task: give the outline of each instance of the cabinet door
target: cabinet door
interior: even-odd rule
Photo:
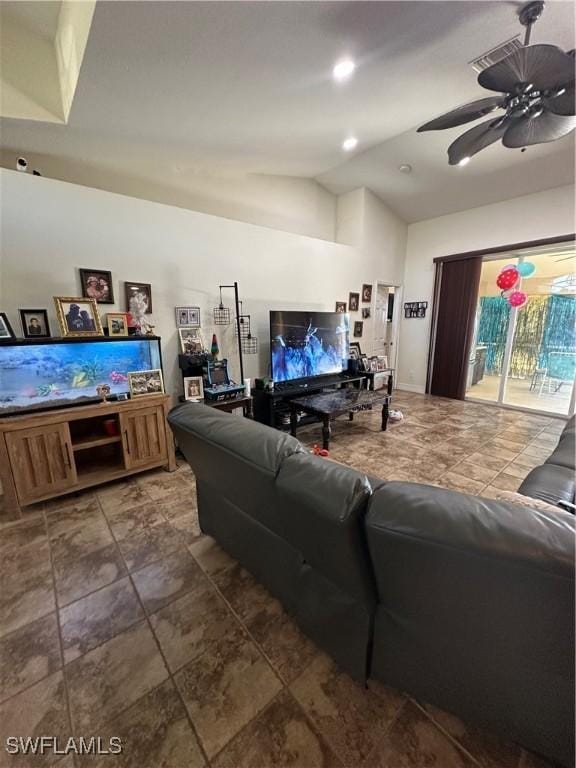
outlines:
[[[15,485],[20,503],[25,504],[50,494],[60,492],[74,486],[77,480],[69,429],[67,422],[6,433],[6,442]]]
[[[156,465],[163,460],[167,460],[165,425],[163,412],[162,408],[153,406],[121,413],[120,419],[126,468],[130,469],[150,465]]]

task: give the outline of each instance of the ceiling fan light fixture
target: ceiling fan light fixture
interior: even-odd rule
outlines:
[[[466,166],[470,161],[472,157],[466,156],[464,157],[458,161],[457,165],[460,167]]]
[[[338,82],[343,82],[351,77],[355,69],[355,64],[353,60],[349,58],[345,58],[336,63],[333,69],[333,78]]]
[[[346,139],[345,139],[342,145],[343,150],[346,151],[351,151],[357,147],[358,143],[358,139],[354,137],[350,137]]]

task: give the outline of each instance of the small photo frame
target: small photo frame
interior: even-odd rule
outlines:
[[[346,313],[346,310],[347,306],[346,302],[338,302],[338,300],[335,304],[335,311],[338,313]]]
[[[56,312],[61,332],[63,337],[78,337],[103,336],[103,330],[95,299],[80,297],[54,297]]]
[[[378,372],[379,368],[378,367],[378,361],[377,357],[371,357],[369,361],[370,369],[371,372]]]
[[[359,305],[359,293],[350,292],[349,295],[349,302],[348,300],[349,311],[352,312],[358,311]]]
[[[124,285],[125,289],[126,312],[131,312],[130,303],[131,298],[137,295],[143,296],[146,301],[147,307],[145,314],[152,314],[152,301],[151,284],[148,284],[136,282],[126,281]]]
[[[107,313],[106,318],[107,322],[108,334],[111,337],[124,337],[129,335],[128,326],[128,320],[127,313]]]
[[[358,338],[362,337],[363,333],[363,321],[355,321],[354,324],[353,337]]]
[[[365,372],[370,372],[371,368],[370,367],[370,360],[367,355],[363,354],[360,358],[360,365],[361,369]]]
[[[203,401],[204,397],[203,382],[202,376],[196,377],[184,377],[184,396],[186,401],[199,402]]]
[[[0,341],[4,341],[15,338],[15,335],[5,312],[0,312]]]
[[[113,304],[114,300],[112,280],[112,272],[105,270],[79,268],[82,296],[85,298],[90,298],[101,304]]]
[[[145,371],[127,372],[130,394],[133,398],[142,396],[163,394],[164,390],[162,372],[160,369],[154,369]]]
[[[204,350],[202,338],[198,329],[192,328],[178,328],[181,352],[188,355],[202,354]]]
[[[350,342],[349,346],[349,350],[350,358],[360,360],[362,356],[361,348],[359,342]]]
[[[51,336],[48,319],[47,309],[19,309],[20,319],[24,338],[48,338]]]
[[[200,308],[192,306],[175,307],[176,317],[176,323],[177,327],[200,327]]]
[[[372,284],[364,284],[362,287],[362,303],[370,303],[372,299]]]
[[[363,319],[367,319],[370,318],[371,314],[371,312],[370,308],[366,307],[364,309],[363,307],[361,311],[362,317]]]
[[[388,359],[386,355],[381,355],[377,356],[377,371],[380,372],[384,371],[388,369]]]

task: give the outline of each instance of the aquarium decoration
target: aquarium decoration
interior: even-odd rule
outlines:
[[[158,338],[131,337],[118,339],[68,340],[49,340],[37,343],[17,341],[0,345],[0,415],[15,414],[28,411],[86,403],[92,403],[102,399],[104,392],[103,387],[110,388],[105,397],[118,397],[129,392],[128,372],[156,370],[161,368],[160,342]]]

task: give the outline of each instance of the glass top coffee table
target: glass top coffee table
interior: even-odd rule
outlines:
[[[388,421],[390,396],[387,392],[382,390],[372,391],[353,389],[341,389],[339,390],[301,397],[289,401],[291,434],[296,437],[297,425],[297,412],[301,411],[316,416],[322,420],[322,426],[323,448],[328,450],[331,433],[330,422],[339,416],[348,413],[349,419],[353,421],[354,413],[359,411],[372,410],[375,406],[382,405],[382,418],[381,427],[382,431],[386,430]]]

